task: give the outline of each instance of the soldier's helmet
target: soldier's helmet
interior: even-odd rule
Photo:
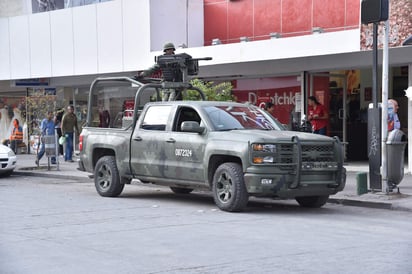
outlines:
[[[175,48],[174,44],[169,42],[168,44],[167,42],[164,46],[163,50],[164,52],[169,49],[171,49],[175,50]]]

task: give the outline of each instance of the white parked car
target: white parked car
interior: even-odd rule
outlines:
[[[14,152],[7,146],[0,144],[0,177],[3,177],[10,176],[15,168],[17,163],[17,158]]]

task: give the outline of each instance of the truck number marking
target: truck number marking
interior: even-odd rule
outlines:
[[[181,149],[177,148],[176,150],[175,148],[175,156],[186,157],[191,157],[192,155],[192,150],[190,149]]]

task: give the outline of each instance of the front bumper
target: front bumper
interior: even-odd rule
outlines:
[[[7,171],[13,170],[16,168],[17,162],[17,157],[15,156],[11,156],[9,157],[5,157],[1,158],[0,156],[0,173],[5,172],[9,172]]]
[[[244,174],[245,184],[248,194],[255,196],[269,197],[292,198],[302,196],[311,196],[332,195],[344,189],[346,182],[346,169],[342,167],[342,170],[333,172],[321,173],[321,172],[310,174],[301,173],[300,180],[295,187],[296,175],[280,174],[264,174],[248,173]]]
[[[272,164],[251,165],[245,171],[244,175],[246,188],[249,194],[256,196],[271,196],[283,198],[292,198],[302,196],[313,196],[330,195],[335,194],[343,189],[346,183],[346,170],[343,166],[343,146],[337,137],[330,142],[318,141],[303,142],[295,135],[289,144],[277,146],[278,150],[271,155],[276,161]],[[257,153],[252,154],[255,155],[262,156]]]

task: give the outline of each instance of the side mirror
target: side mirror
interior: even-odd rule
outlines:
[[[198,122],[194,121],[186,121],[181,124],[181,131],[184,132],[190,132],[203,133],[203,132],[205,128],[204,127],[200,127],[200,124]]]

